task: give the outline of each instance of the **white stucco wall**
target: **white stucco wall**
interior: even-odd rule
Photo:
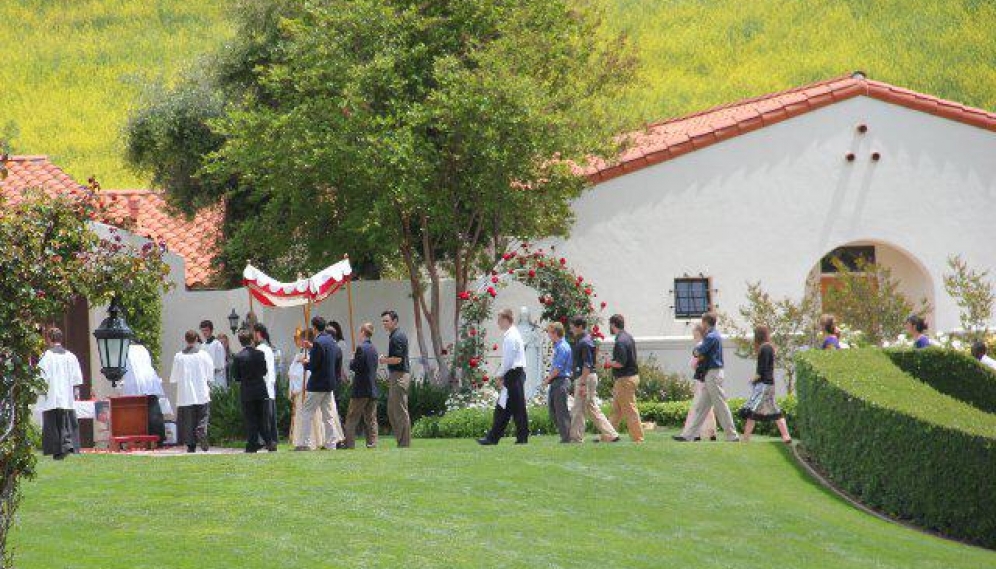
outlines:
[[[888,244],[912,255],[929,273],[932,291],[913,286],[935,301],[937,328],[948,329],[958,326],[958,309],[942,289],[947,256],[959,253],[976,269],[996,268],[996,145],[994,133],[865,97],[857,97],[614,179],[594,187],[575,203],[576,221],[569,239],[549,243],[591,282],[613,311],[625,314],[636,337],[689,335],[689,324],[673,319],[670,294],[675,276],[705,274],[713,279],[717,309],[734,314],[743,299],[747,282],[760,280],[766,290],[777,296],[801,296],[809,270],[830,250],[848,243],[870,241]],[[898,263],[897,277],[911,272],[914,265],[889,253],[880,260]],[[854,127],[867,123],[869,131],[862,135]],[[857,154],[854,163],[843,159],[848,151]],[[873,163],[869,154],[880,151],[882,159]]]

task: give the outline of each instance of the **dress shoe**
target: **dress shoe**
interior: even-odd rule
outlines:
[[[202,451],[207,452],[209,451],[209,443],[206,438],[200,442],[200,446],[202,450]]]
[[[53,457],[54,460],[59,461],[64,460],[66,456],[65,454],[57,454],[53,455]]]
[[[478,444],[484,446],[492,446],[497,445],[497,442],[491,440],[487,438],[479,438],[481,439],[477,439]]]
[[[306,452],[311,450],[309,447],[305,446],[297,446],[292,450],[300,452]]]
[[[270,452],[275,452],[279,449],[278,448],[277,444],[272,444],[267,447],[267,451]]]
[[[672,439],[679,442],[692,442],[688,439],[687,439],[680,435],[676,435],[672,436]]]
[[[376,449],[378,445],[374,444],[367,444],[366,447],[368,449]]]
[[[188,445],[187,448],[187,453],[195,453],[197,448],[196,445]]]

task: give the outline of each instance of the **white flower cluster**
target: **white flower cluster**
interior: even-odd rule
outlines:
[[[478,389],[468,389],[459,391],[455,391],[450,394],[446,402],[446,407],[447,411],[470,408],[483,409],[488,409],[493,408],[497,401],[498,397],[498,392],[494,389],[492,385],[488,384]]]

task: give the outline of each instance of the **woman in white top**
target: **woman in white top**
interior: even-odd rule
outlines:
[[[303,332],[299,330],[295,334],[295,345],[299,348],[288,370],[289,386],[289,397],[292,407],[292,421],[290,437],[294,447],[308,446],[312,450],[322,447],[324,443],[324,432],[320,412],[312,416],[311,445],[306,445],[302,423],[303,415],[304,390],[310,373],[304,369],[304,361],[307,357],[310,343],[314,338],[314,331],[310,329]]]
[[[69,453],[78,453],[80,449],[79,429],[75,409],[75,387],[83,384],[83,376],[77,357],[62,346],[63,334],[58,328],[51,328],[47,334],[49,348],[39,362],[38,366],[42,376],[47,383],[47,391],[38,397],[37,410],[42,413],[43,435],[43,454],[52,456],[56,460],[61,460]]]
[[[210,410],[210,393],[209,384],[214,378],[214,362],[210,355],[196,347],[198,337],[197,332],[190,330],[185,333],[186,348],[174,357],[170,382],[177,385],[178,442],[187,446],[187,452],[195,453],[198,443],[203,451],[209,450],[207,434]]]

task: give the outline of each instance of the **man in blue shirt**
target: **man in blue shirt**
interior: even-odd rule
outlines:
[[[699,433],[708,413],[708,409],[712,407],[716,419],[722,427],[728,442],[738,442],[739,439],[727,401],[726,395],[722,387],[724,379],[722,337],[716,329],[717,318],[715,313],[709,312],[701,317],[702,325],[706,332],[701,343],[692,352],[704,364],[706,371],[703,389],[692,403],[695,415],[693,422],[685,428],[681,434],[673,437],[676,441],[685,442],[691,441]]]
[[[548,397],[549,414],[558,431],[562,443],[569,443],[571,418],[568,402],[572,363],[572,350],[565,338],[565,330],[561,322],[553,322],[547,326],[547,333],[554,347],[553,355],[550,370],[543,383],[549,386]]]

